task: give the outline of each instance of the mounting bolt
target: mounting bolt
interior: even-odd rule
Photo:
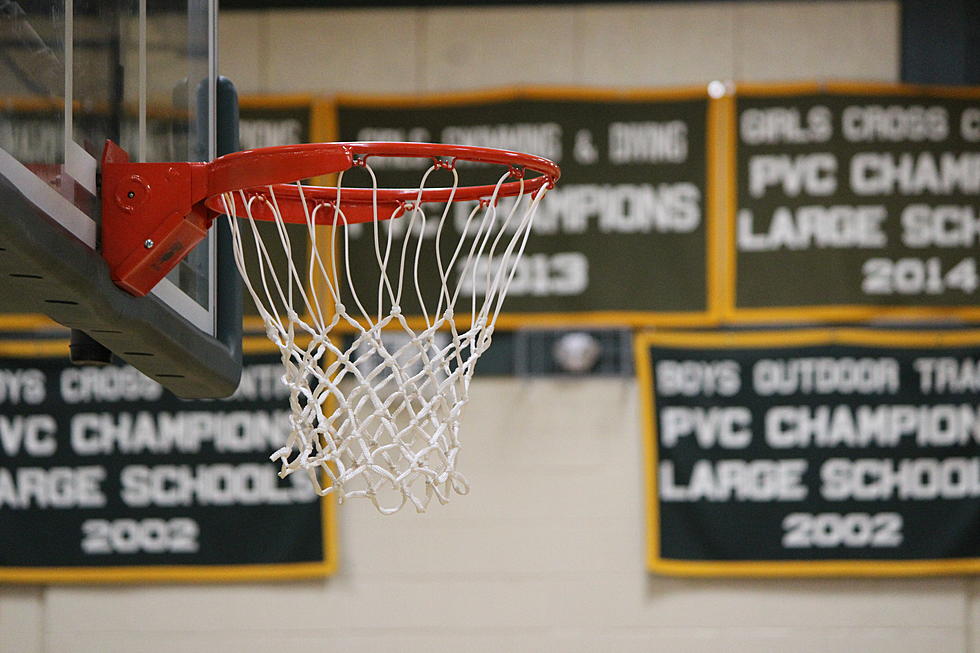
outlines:
[[[135,192],[131,190],[127,193],[127,197],[131,199],[135,197]]]
[[[148,239],[144,241],[144,246],[146,249],[150,249],[154,247],[154,241],[150,239]]]

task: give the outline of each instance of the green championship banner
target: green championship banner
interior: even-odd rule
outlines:
[[[834,83],[768,87],[738,86],[730,126],[736,151],[730,160],[735,183],[729,205],[730,270],[726,319],[734,321],[844,321],[886,316],[908,318],[944,317],[979,318],[977,251],[980,229],[980,89],[946,88]]]
[[[244,95],[239,98],[239,130],[241,150],[312,142],[325,139],[321,130],[328,127],[320,123],[327,111],[323,107],[322,101],[306,95]]]
[[[853,330],[651,333],[636,336],[637,368],[645,411],[648,523],[648,563],[651,571],[681,575],[813,576],[818,575],[916,575],[980,573],[980,333]]]
[[[510,328],[532,324],[704,325],[713,322],[712,228],[709,219],[708,138],[709,104],[705,89],[625,93],[579,90],[522,90],[417,98],[340,97],[337,101],[337,133],[340,141],[424,141],[499,148],[544,156],[561,165],[562,178],[540,204],[526,249],[513,278],[498,325]],[[417,188],[429,161],[406,160],[376,170],[380,187]],[[354,278],[369,274],[376,257],[370,229],[351,229],[349,260]],[[494,184],[499,173],[469,167],[460,170],[460,185]],[[436,261],[422,261],[422,282],[439,286]],[[408,305],[401,307],[406,315],[419,315],[419,309]],[[466,221],[457,216],[452,228],[460,230]],[[463,219],[470,208],[458,207]],[[457,239],[445,238],[446,248]]]
[[[305,95],[246,95],[239,98],[239,121],[240,143],[242,150],[331,140],[332,107],[328,101]],[[290,235],[291,257],[296,265],[303,287],[310,285],[307,278],[309,238],[305,225],[288,225],[287,230]],[[247,291],[243,293],[244,327],[249,331],[262,330],[262,322],[251,296]],[[273,246],[268,249],[271,263],[279,279],[289,279],[285,254],[281,247]],[[245,260],[251,280],[261,278],[256,262],[258,257],[248,236],[244,241],[246,251]],[[260,222],[255,226],[265,243],[279,244],[279,238],[274,223]]]
[[[321,499],[303,474],[280,479],[269,454],[282,446],[288,433],[288,390],[282,385],[280,356],[248,346],[239,390],[226,400],[179,400],[129,366],[77,367],[67,362],[67,341],[1,342],[0,352],[0,582],[37,583],[254,580],[325,576],[335,569],[337,552],[333,497]]]

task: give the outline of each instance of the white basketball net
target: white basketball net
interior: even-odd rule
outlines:
[[[292,244],[271,186],[263,197],[237,191],[246,213],[230,220],[237,266],[263,320],[268,337],[280,349],[291,404],[290,431],[285,445],[270,457],[281,463],[280,477],[305,471],[321,496],[335,492],[339,498],[366,497],[384,514],[396,512],[409,501],[421,513],[433,498],[445,504],[453,493],[467,494],[467,481],[457,470],[460,420],[477,360],[489,346],[495,322],[532,228],[533,216],[548,187],[521,195],[498,202],[497,194],[510,173],[502,174],[491,196],[461,214],[453,202],[426,205],[419,201],[431,173],[447,165],[437,162],[423,173],[415,203],[406,204],[402,216],[379,215],[378,202],[373,203],[374,221],[350,227],[341,206],[343,173],[339,173],[334,201],[307,199],[298,183],[304,207],[306,232],[311,243],[309,262],[292,260]],[[373,238],[372,274],[364,274],[364,260],[351,267],[351,229],[361,229],[360,238]],[[264,202],[273,210],[276,238],[262,238],[252,213],[254,202]],[[440,280],[434,287],[425,287],[419,276],[419,262],[434,256]],[[421,320],[411,326],[400,308],[404,297],[422,306]],[[285,274],[273,270],[274,252],[287,260]],[[302,279],[322,281],[323,290],[316,294]],[[362,161],[372,180],[375,199],[378,187],[374,171]],[[458,187],[458,171],[451,165],[453,195]],[[228,215],[233,205],[231,195],[223,198]],[[246,256],[253,256],[251,278],[246,266]],[[334,228],[315,227],[317,221],[336,224]]]

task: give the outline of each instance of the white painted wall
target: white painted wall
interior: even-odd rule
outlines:
[[[466,419],[463,467],[473,484],[472,494],[422,516],[406,513],[384,519],[365,503],[346,504],[340,511],[341,560],[338,575],[322,581],[236,585],[0,588],[0,653],[231,652],[308,650],[358,652],[398,651],[710,652],[729,651],[933,653],[980,651],[980,582],[971,579],[683,580],[652,576],[645,572],[640,419],[636,386],[632,380],[499,380],[476,381]],[[896,81],[899,67],[899,21],[897,1],[716,3],[465,9],[224,12],[221,19],[222,72],[234,79],[242,93],[422,92],[521,84],[627,87],[704,83],[712,79],[771,80],[834,78]]]
[[[360,10],[277,10],[223,13],[220,26],[222,72],[234,80],[241,93],[336,92],[400,93],[455,90],[518,84],[573,85],[628,87],[703,83],[715,78],[753,81],[840,78],[896,82],[899,74],[899,2],[886,1],[641,3],[565,6],[529,4],[523,8],[510,7]]]

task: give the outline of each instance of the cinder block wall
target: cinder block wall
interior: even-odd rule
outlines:
[[[384,519],[363,503],[346,504],[340,511],[341,564],[337,576],[321,581],[235,585],[0,588],[0,649],[3,653],[228,652],[305,650],[459,652],[736,651],[904,653],[980,651],[980,582],[966,578],[891,580],[683,580],[652,576],[645,572],[640,421],[636,384],[632,380],[532,381],[499,379],[476,381],[466,417],[464,465],[473,493],[423,516],[407,513]],[[243,93],[428,92],[523,84],[629,87],[705,83],[711,79],[774,80],[837,78],[895,81],[899,71],[899,10],[897,1],[652,4],[509,8],[224,12],[221,17],[221,67]]]
[[[402,93],[447,91],[516,84],[578,85],[629,87],[704,83],[713,79],[737,79],[750,81],[837,78],[895,81],[899,74],[899,2],[829,2],[715,2],[603,5],[510,7],[318,11],[304,10],[223,13],[220,20],[221,67],[243,93],[324,92]]]

